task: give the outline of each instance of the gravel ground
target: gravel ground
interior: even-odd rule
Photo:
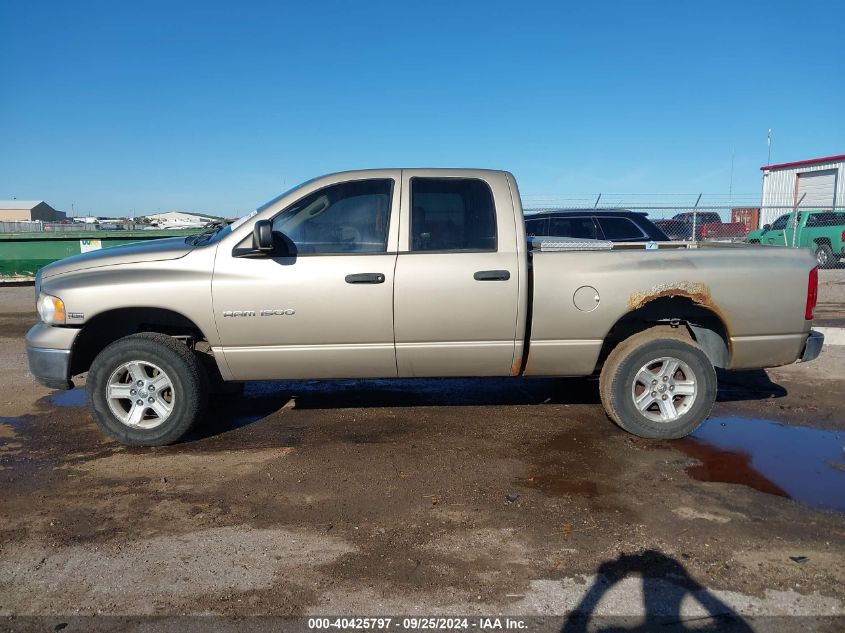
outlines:
[[[845,514],[835,510],[845,498],[845,422],[840,412],[844,383],[843,347],[827,347],[819,361],[769,371],[722,374],[717,408],[697,439],[649,443],[621,432],[602,414],[595,381],[543,379],[293,382],[248,385],[244,396],[218,399],[197,435],[173,447],[131,450],[101,436],[85,410],[83,389],[53,393],[28,378],[22,336],[33,320],[31,287],[0,288],[0,486],[0,615],[9,617],[0,628],[26,630],[26,615],[61,617],[97,615],[102,626],[113,616],[204,614],[246,615],[359,614],[494,614],[562,616],[576,607],[600,616],[666,615],[671,618],[704,618],[723,611],[740,617],[802,615],[801,629],[841,630],[845,613]],[[830,326],[845,316],[845,271],[822,271],[821,305]],[[795,619],[754,620],[756,630],[795,630]],[[730,445],[749,428],[760,435],[750,448]],[[67,620],[70,630],[91,630],[92,620]]]

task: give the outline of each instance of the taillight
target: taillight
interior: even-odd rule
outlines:
[[[845,230],[843,230],[841,236],[841,241],[844,242],[845,242]]]
[[[814,310],[817,304],[818,288],[818,268],[813,268],[809,274],[805,314],[805,320],[813,320],[814,316]]]

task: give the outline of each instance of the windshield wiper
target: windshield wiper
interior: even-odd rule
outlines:
[[[219,231],[228,226],[228,222],[220,220],[211,223],[209,227],[205,229],[201,232],[192,236],[186,237],[186,243],[190,245],[197,245],[202,241],[206,241],[218,233]]]

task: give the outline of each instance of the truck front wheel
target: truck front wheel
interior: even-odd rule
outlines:
[[[158,446],[174,443],[186,434],[201,415],[206,397],[206,382],[202,368],[194,353],[178,340],[162,334],[152,333],[140,333],[119,339],[102,350],[93,361],[87,380],[88,400],[94,419],[103,432],[123,444],[135,446]]]
[[[646,438],[679,438],[691,434],[708,416],[716,399],[717,381],[714,368],[701,347],[690,338],[674,329],[658,327],[634,335],[618,345],[607,358],[600,376],[600,394],[602,403],[609,417],[622,428],[635,435]]]

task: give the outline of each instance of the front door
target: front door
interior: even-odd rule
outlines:
[[[512,374],[521,354],[515,342],[520,295],[518,258],[514,214],[508,189],[499,183],[493,183],[503,190],[494,193],[487,181],[480,178],[425,177],[405,170],[403,177],[402,245],[397,261],[394,310],[397,363],[400,376],[491,376]]]
[[[763,243],[782,246],[789,245],[787,233],[788,226],[791,226],[792,214],[780,216],[772,225],[771,229],[764,234],[761,240]]]
[[[392,170],[383,177],[341,182],[325,186],[291,204],[272,219],[274,236],[279,245],[273,256],[260,256],[252,251],[250,236],[232,248],[223,242],[218,250],[212,286],[215,316],[224,357],[233,379],[383,377],[396,376],[393,323],[393,293],[397,227],[391,224],[398,213],[391,213],[395,204],[398,210],[399,170]]]

